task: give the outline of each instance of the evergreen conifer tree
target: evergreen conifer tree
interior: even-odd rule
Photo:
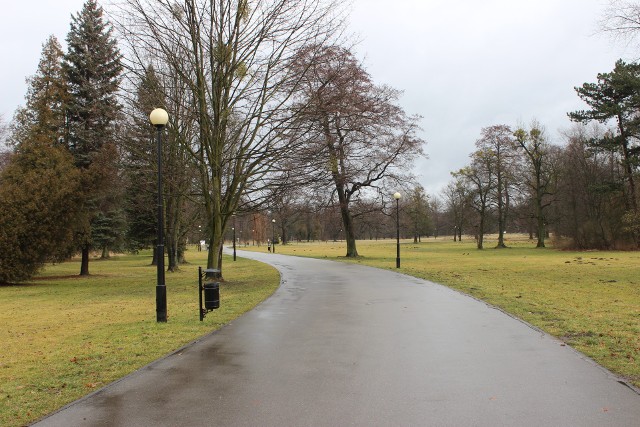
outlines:
[[[65,125],[65,106],[68,95],[62,69],[62,59],[64,54],[56,37],[51,35],[44,44],[36,74],[26,79],[29,85],[26,97],[26,106],[17,110],[12,126],[12,141],[16,148],[20,149],[21,144],[32,140],[36,137],[43,140],[48,140],[52,142],[58,142],[64,137]]]
[[[56,39],[52,36],[45,42],[36,74],[28,79],[29,86],[26,98],[26,105],[18,110],[13,123],[11,135],[14,151],[0,174],[0,271],[0,282],[25,280],[30,277],[48,261],[62,261],[75,252],[74,237],[75,226],[78,221],[78,171],[74,166],[73,158],[60,142],[63,136],[65,119],[64,108],[66,94],[65,85],[61,70],[62,51]]]
[[[165,108],[164,96],[159,79],[153,68],[149,66],[144,71],[137,85],[136,95],[131,102],[131,109],[128,115],[131,119],[130,126],[123,141],[124,155],[124,172],[127,182],[125,210],[128,224],[127,235],[127,242],[131,249],[136,250],[149,247],[155,244],[157,233],[157,207],[156,203],[157,179],[157,157],[155,143],[155,130],[150,127],[149,120],[149,114],[154,108],[161,107]],[[155,252],[152,264],[157,264]]]
[[[104,19],[102,9],[95,0],[88,0],[78,14],[72,17],[71,29],[67,37],[68,50],[63,65],[68,89],[66,145],[75,158],[75,163],[81,172],[81,190],[85,217],[83,222],[84,228],[78,232],[78,244],[82,252],[81,276],[89,274],[88,268],[89,252],[93,244],[92,239],[91,225],[101,212],[102,218],[111,216],[108,211],[118,211],[118,198],[114,193],[120,187],[114,184],[117,180],[117,151],[115,147],[115,125],[120,109],[117,95],[122,69],[121,58],[116,41],[112,34],[112,28]]]

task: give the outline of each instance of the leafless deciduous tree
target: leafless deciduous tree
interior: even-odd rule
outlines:
[[[554,228],[563,246],[579,249],[600,249],[604,250],[621,249],[634,246],[633,232],[629,232],[624,221],[625,208],[623,182],[624,172],[619,158],[621,154],[614,148],[594,147],[588,142],[603,138],[608,129],[598,124],[592,124],[588,126],[576,125],[563,133],[567,144],[562,154],[557,202],[552,209],[555,219]]]
[[[456,177],[460,177],[469,191],[470,199],[469,197],[470,205],[477,213],[477,221],[474,226],[476,230],[477,248],[483,250],[484,240],[484,235],[486,231],[486,225],[489,212],[492,206],[491,194],[496,189],[496,167],[491,150],[485,149],[479,149],[470,155],[472,160],[470,165],[453,174]]]
[[[467,217],[466,213],[470,197],[470,191],[468,187],[465,183],[464,177],[460,176],[460,174],[452,173],[453,181],[449,182],[443,191],[443,197],[445,201],[446,207],[450,215],[452,223],[446,224],[453,232],[454,241],[462,241],[463,228],[467,223]]]
[[[536,247],[541,248],[545,247],[547,219],[545,215],[547,208],[552,204],[558,176],[558,170],[559,148],[550,144],[544,128],[534,120],[528,130],[521,127],[514,132],[517,146],[521,154],[523,174],[520,179],[530,196],[533,203],[534,210],[533,214],[537,224],[537,242]]]
[[[407,115],[397,103],[400,92],[389,87],[375,85],[368,74],[348,49],[338,46],[317,44],[300,51],[298,58],[293,62],[293,69],[304,75],[296,99],[300,113],[297,117],[296,126],[288,135],[289,139],[306,142],[300,154],[300,163],[319,185],[331,187],[339,205],[347,247],[346,257],[357,257],[356,237],[351,206],[356,204],[364,194],[382,199],[409,180],[407,172],[412,161],[422,153],[423,140],[416,136],[419,117]]]
[[[627,0],[610,0],[606,8],[600,21],[600,30],[610,35],[614,38],[626,44],[634,44],[639,47],[640,23],[640,2]]]
[[[496,209],[496,213],[498,225],[498,239],[497,248],[505,248],[504,236],[508,215],[510,203],[510,186],[513,185],[513,168],[515,153],[515,142],[513,138],[513,133],[509,127],[505,125],[495,125],[482,129],[480,138],[476,143],[476,147],[483,152],[486,162],[490,163],[495,175],[495,185],[491,193],[492,202]]]
[[[345,3],[336,0],[187,0],[180,2],[169,0],[120,0],[115,16],[123,36],[129,43],[126,53],[130,70],[139,72],[152,63],[158,74],[177,76],[187,91],[178,101],[186,107],[177,121],[193,121],[197,128],[197,136],[184,141],[197,167],[210,242],[208,268],[221,268],[221,252],[224,233],[229,220],[241,202],[263,194],[263,189],[278,172],[275,165],[288,153],[287,140],[281,138],[281,130],[291,116],[290,105],[291,97],[306,70],[290,67],[295,54],[307,45],[332,41],[341,27]]]

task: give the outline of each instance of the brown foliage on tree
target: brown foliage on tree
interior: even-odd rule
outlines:
[[[311,45],[300,51],[292,65],[294,69],[305,70],[295,98],[299,112],[295,121],[296,125],[287,135],[291,140],[305,141],[298,153],[298,169],[304,170],[310,181],[321,188],[332,188],[340,210],[347,246],[347,257],[357,257],[355,226],[351,206],[364,195],[370,194],[383,199],[404,182],[410,179],[407,172],[409,166],[416,157],[422,155],[423,140],[416,136],[419,116],[408,116],[398,104],[400,92],[389,87],[375,85],[368,74],[348,49],[338,46]]]

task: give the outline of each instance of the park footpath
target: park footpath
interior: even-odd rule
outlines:
[[[553,337],[482,302],[442,286],[394,272],[351,264],[265,253],[238,252],[242,256],[273,264],[281,273],[282,285],[270,299],[225,327],[56,412],[33,425],[41,426],[452,426],[528,426],[537,427],[640,426],[640,394],[616,376]],[[224,283],[221,288],[221,305],[224,301]]]

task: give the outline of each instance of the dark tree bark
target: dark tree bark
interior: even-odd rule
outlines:
[[[161,65],[162,73],[177,77],[188,91],[182,99],[185,113],[179,114],[181,121],[192,122],[197,132],[195,137],[182,141],[197,168],[201,200],[210,244],[207,262],[207,268],[221,269],[221,247],[230,219],[243,203],[265,204],[266,187],[286,175],[276,165],[292,151],[280,130],[286,128],[291,96],[300,81],[299,71],[289,67],[296,51],[313,42],[323,42],[334,38],[340,25],[343,6],[335,0],[262,0],[250,1],[224,0],[218,1],[188,0],[177,3],[171,0],[127,0],[120,21],[125,37],[130,43],[132,69],[144,68],[139,58],[154,57]],[[130,31],[134,21],[135,35]]]
[[[548,143],[543,128],[535,121],[528,132],[523,129],[516,130],[515,137],[517,145],[523,154],[523,159],[526,166],[523,180],[531,195],[537,235],[537,248],[545,248],[546,226],[546,220],[545,216],[546,210],[552,202],[558,170],[556,162],[557,150]]]
[[[301,50],[293,65],[296,70],[307,70],[296,97],[296,106],[302,111],[296,118],[296,126],[287,136],[292,140],[305,140],[305,147],[299,151],[297,164],[304,168],[309,181],[322,188],[333,188],[333,195],[337,200],[347,245],[346,257],[357,257],[356,234],[352,205],[361,200],[362,192],[375,191],[383,199],[396,191],[388,191],[412,180],[405,172],[411,162],[422,153],[423,141],[416,136],[418,117],[409,117],[397,104],[399,92],[387,87],[376,86],[349,50],[336,46],[313,45]]]

